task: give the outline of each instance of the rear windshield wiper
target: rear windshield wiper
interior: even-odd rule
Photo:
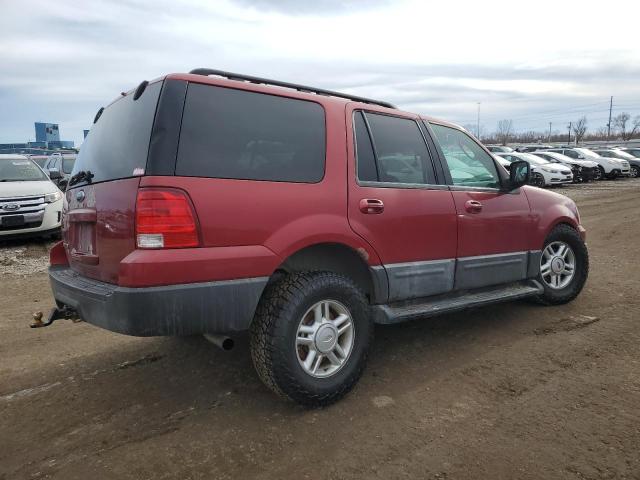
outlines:
[[[91,183],[91,179],[95,176],[88,170],[81,170],[70,178],[68,185],[71,186],[83,181],[87,183]]]

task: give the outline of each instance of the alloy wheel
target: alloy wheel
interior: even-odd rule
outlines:
[[[539,173],[534,173],[531,182],[532,185],[541,188],[545,186],[545,181],[543,176]]]
[[[354,346],[355,330],[353,319],[348,309],[342,304],[334,300],[323,300],[313,305],[303,316],[298,327],[295,342],[297,357],[300,365],[307,374],[314,377],[329,377],[335,374],[346,364]]]
[[[561,241],[555,241],[546,246],[542,254],[540,268],[542,279],[546,285],[552,289],[557,290],[563,289],[571,282],[575,275],[576,265],[576,257],[574,252],[570,246],[566,243]]]

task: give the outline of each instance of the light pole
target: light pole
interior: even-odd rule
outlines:
[[[552,122],[549,122],[549,132],[548,143],[551,143],[551,138],[552,126]]]
[[[477,137],[479,141],[480,139],[480,108],[481,102],[477,102]]]

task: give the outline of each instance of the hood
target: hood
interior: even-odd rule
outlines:
[[[571,173],[571,168],[565,165],[550,162],[542,165],[538,166],[538,168],[547,168],[561,172],[566,172]]]
[[[0,197],[7,198],[31,196],[52,193],[59,190],[58,187],[49,180],[43,180],[41,181],[26,181],[4,182],[0,182]]]
[[[598,163],[590,160],[574,160],[575,163],[583,167],[592,168],[597,167],[598,165]]]

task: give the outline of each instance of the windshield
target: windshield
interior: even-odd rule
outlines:
[[[42,170],[32,161],[28,159],[0,159],[0,182],[27,181],[47,181],[48,179]]]
[[[596,158],[600,156],[588,149],[582,148],[574,148],[574,150],[582,154],[586,157],[592,158]]]
[[[71,159],[64,158],[62,164],[62,169],[65,174],[70,174],[72,170],[75,163],[75,158],[69,158]]]

